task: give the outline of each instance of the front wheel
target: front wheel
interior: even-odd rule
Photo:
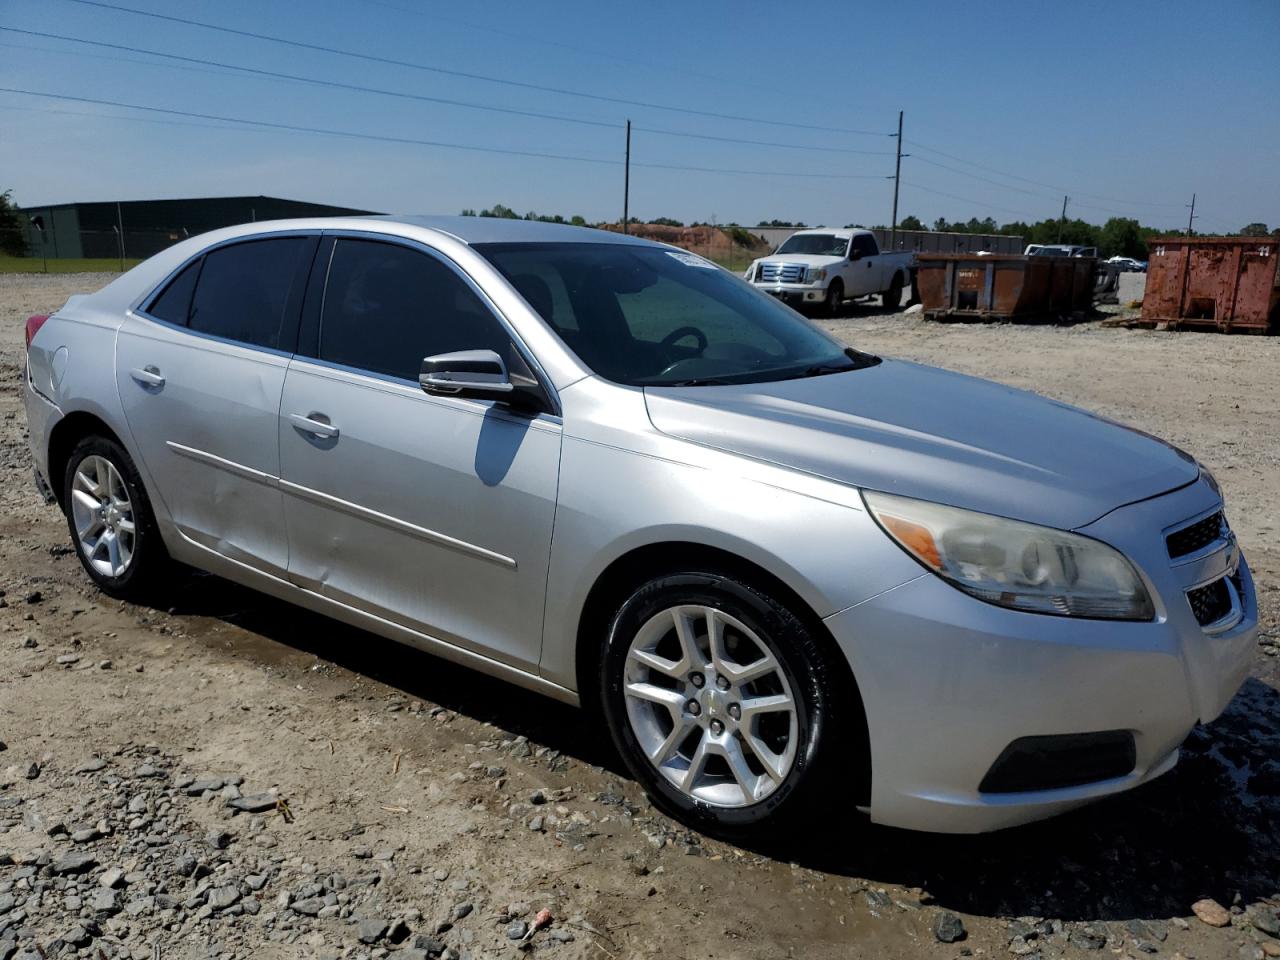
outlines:
[[[90,435],[77,443],[68,460],[63,483],[63,503],[72,540],[84,570],[101,590],[116,598],[135,600],[143,599],[164,580],[172,565],[155,523],[154,514],[136,467],[126,451],[112,439]]]
[[[844,301],[844,288],[841,280],[835,278],[828,287],[826,300],[824,304],[825,312],[829,317],[838,317]]]
[[[827,741],[837,739],[835,676],[814,636],[790,610],[746,583],[719,573],[691,573],[664,576],[639,587],[623,605],[610,628],[601,676],[602,702],[612,736],[629,769],[659,807],[673,817],[708,833],[731,837],[777,821],[800,809],[808,797],[826,795],[818,782],[835,783]],[[860,758],[843,758],[852,768]],[[848,806],[848,795],[834,801]]]

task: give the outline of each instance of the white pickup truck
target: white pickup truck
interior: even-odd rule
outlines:
[[[900,304],[903,288],[910,284],[915,266],[915,254],[909,251],[881,253],[873,232],[860,229],[819,228],[799,231],[787,238],[772,255],[754,261],[743,276],[761,290],[794,305],[821,306],[828,314],[835,314],[845,299],[880,294],[886,306],[896,309]]]

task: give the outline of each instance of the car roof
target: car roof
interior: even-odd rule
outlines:
[[[870,234],[870,230],[859,228],[818,227],[798,230],[792,235],[806,235],[810,234],[833,235],[838,237],[847,239],[857,234]]]
[[[398,223],[438,231],[467,244],[503,243],[542,243],[546,242],[581,243],[614,243],[652,246],[659,245],[652,241],[612,231],[543,221],[474,216],[388,215],[373,217],[338,218],[323,218],[316,222],[318,226],[333,229],[349,226],[354,220],[369,220]]]

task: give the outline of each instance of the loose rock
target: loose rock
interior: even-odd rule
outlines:
[[[933,926],[933,932],[936,939],[943,943],[953,943],[965,939],[967,932],[960,917],[950,912],[943,912],[938,915]]]
[[[1229,925],[1231,921],[1230,913],[1223,906],[1213,899],[1206,898],[1197,901],[1191,905],[1192,912],[1204,923],[1214,927],[1224,927]]]

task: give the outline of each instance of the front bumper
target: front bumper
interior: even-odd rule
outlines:
[[[827,289],[822,285],[777,283],[771,282],[765,283],[752,281],[753,285],[760,291],[792,304],[803,303],[814,304],[824,302],[827,296]]]
[[[1210,508],[1219,498],[1203,480],[1181,491],[1118,510],[1084,529],[1124,550],[1142,571],[1159,609],[1153,622],[1099,621],[1029,614],[986,604],[927,574],[826,619],[858,678],[868,720],[872,767],[871,818],[877,822],[913,829],[946,832],[984,832],[1043,818],[1152,780],[1174,767],[1180,744],[1197,723],[1218,717],[1246,678],[1256,642],[1257,609],[1250,569],[1231,541],[1230,564],[1238,564],[1242,617],[1229,629],[1211,636],[1195,621],[1184,592],[1206,571],[1171,565],[1161,533],[1169,525]],[[1014,793],[983,793],[978,786],[1009,744],[1023,737],[1051,737],[1124,730],[1133,734],[1135,764],[1127,774],[1074,786]],[[1207,564],[1223,561],[1226,554],[1202,559]]]

